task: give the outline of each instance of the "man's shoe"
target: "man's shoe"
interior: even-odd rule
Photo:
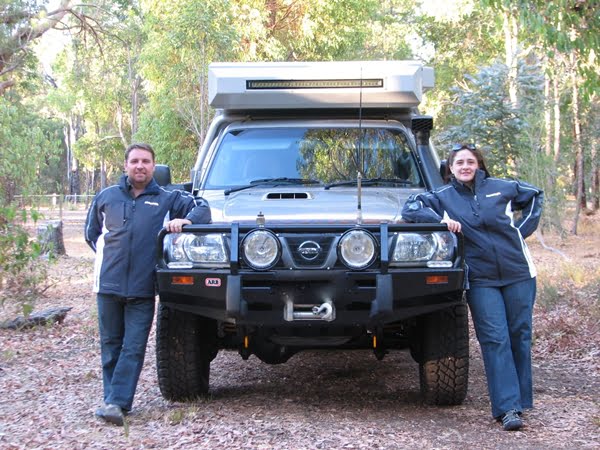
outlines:
[[[523,421],[520,417],[520,413],[514,409],[504,413],[501,417],[502,424],[505,431],[512,431],[520,429],[523,425]]]
[[[95,415],[109,423],[119,426],[123,426],[124,422],[124,415],[122,409],[118,405],[112,404],[108,404],[102,407],[101,407],[96,410]]]

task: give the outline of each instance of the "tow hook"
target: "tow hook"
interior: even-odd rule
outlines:
[[[319,317],[320,319],[328,321],[332,317],[333,311],[332,305],[328,303],[324,303],[319,306],[315,306],[311,309],[314,315]]]

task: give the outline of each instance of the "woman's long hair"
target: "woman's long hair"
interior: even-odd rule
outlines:
[[[452,174],[450,169],[459,150],[466,150],[471,152],[475,157],[478,163],[478,168],[484,171],[487,177],[491,176],[485,164],[485,161],[482,153],[479,149],[475,148],[470,148],[464,147],[458,150],[454,150],[450,151],[446,160],[445,171],[443,178],[444,183],[448,183],[452,178]]]

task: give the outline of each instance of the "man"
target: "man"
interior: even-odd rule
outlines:
[[[206,223],[210,221],[210,210],[205,203],[182,191],[168,191],[160,187],[153,178],[155,167],[155,156],[151,145],[139,143],[130,145],[125,152],[125,173],[118,184],[105,189],[96,196],[88,212],[85,228],[85,240],[96,253],[94,273],[94,290],[97,294],[97,298],[104,394],[104,405],[96,410],[96,416],[110,423],[123,426],[124,417],[131,409],[136,388],[144,360],[147,342],[155,311],[155,295],[154,272],[157,234],[164,226],[168,232],[181,232],[184,225],[195,223]]]

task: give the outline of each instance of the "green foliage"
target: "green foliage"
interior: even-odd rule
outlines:
[[[541,147],[540,136],[535,136],[533,140],[530,131],[538,120],[536,116],[543,105],[543,81],[536,66],[521,64],[517,81],[520,95],[518,105],[513,105],[508,98],[508,68],[503,64],[497,63],[491,66],[483,67],[475,76],[466,76],[464,82],[452,91],[454,95],[446,106],[452,125],[438,135],[438,147],[447,148],[454,142],[472,142],[485,152],[488,169],[496,176],[523,176],[516,170],[515,162],[533,151],[538,151]]]
[[[231,2],[220,0],[178,0],[170,3],[157,2],[146,5],[144,20],[148,40],[140,56],[141,70],[148,83],[148,100],[141,113],[140,126],[135,139],[147,141],[155,146],[160,162],[171,164],[175,178],[187,177],[211,114],[207,102],[207,66],[213,61],[266,60],[324,60],[369,58],[367,41],[374,36],[370,22],[385,20],[378,16],[380,5],[376,0],[307,0],[294,2],[246,0]],[[389,51],[388,56],[408,55],[407,44],[402,44],[398,50]]]
[[[100,168],[111,181],[121,172],[123,148],[132,141],[147,141],[155,147],[159,162],[171,165],[175,180],[186,179],[213,113],[207,103],[207,66],[214,61],[250,61],[419,59],[435,67],[436,88],[427,94],[421,110],[435,117],[437,131],[447,133],[434,136],[440,149],[453,140],[476,140],[488,152],[495,175],[516,175],[533,180],[545,172],[556,175],[550,187],[562,190],[547,197],[547,202],[560,200],[572,182],[571,121],[569,80],[564,76],[574,54],[587,92],[597,85],[598,19],[588,2],[525,0],[234,0],[189,0],[157,1],[93,0],[77,6],[77,11],[95,20],[97,33],[75,34],[53,67],[58,86],[48,92],[46,106],[67,125],[71,125],[74,153],[91,180]],[[545,136],[540,84],[543,70],[560,78],[561,132],[561,158],[555,166],[539,153]],[[519,42],[530,47],[517,58],[550,57],[544,69],[529,61],[519,66],[519,107],[507,101],[507,71],[497,62],[504,52],[504,20],[507,13],[520,19]],[[590,94],[580,106],[585,148],[592,148],[598,141],[597,98]],[[30,51],[19,76],[18,96],[38,94],[41,79],[37,62]],[[63,182],[66,166],[53,159],[45,170],[28,168],[14,175],[31,174],[55,181],[39,183],[45,191]],[[2,13],[26,9],[37,11],[43,2],[2,0],[7,7]],[[0,29],[0,43],[9,38],[9,26]],[[62,19],[71,26],[79,25],[72,14]],[[22,155],[6,162],[10,172]],[[32,102],[34,111],[43,111],[44,105]]]
[[[40,10],[40,2],[33,0],[0,0],[0,51],[3,57],[22,51],[22,43],[13,38],[15,32],[27,22],[31,16],[35,16]]]
[[[57,124],[34,113],[27,106],[16,103],[12,103],[4,97],[0,97],[0,162],[0,204],[10,204],[15,195],[40,191],[42,187],[43,173],[57,163],[57,158],[59,154],[60,130]]]
[[[41,249],[38,242],[30,239],[27,230],[18,222],[27,220],[27,212],[23,210],[19,213],[15,206],[7,206],[0,203],[0,306],[4,305],[7,301],[20,306],[22,313],[26,316],[33,310],[33,306],[47,278],[47,265],[50,260],[44,260],[40,258]],[[30,218],[35,222],[40,217],[34,212],[30,212]]]
[[[173,181],[189,181],[190,170],[194,164],[199,143],[194,134],[189,131],[184,120],[176,111],[165,106],[164,108],[148,108],[143,111],[140,120],[140,128],[136,136],[137,140],[150,143],[155,150],[157,163],[168,164],[171,168]],[[157,103],[161,103],[161,99],[154,99]]]
[[[594,1],[576,0],[554,0],[550,2],[545,0],[481,0],[482,4],[501,11],[506,10],[516,13],[522,26],[521,37],[525,43],[539,46],[551,61],[559,54],[575,55],[576,65],[583,83],[583,92],[588,99],[597,95],[597,88],[600,80],[599,75],[597,58],[600,53],[600,14],[598,14],[598,3]]]
[[[74,151],[81,165],[85,168],[91,171],[106,164],[106,179],[116,181],[122,172],[123,168],[124,154],[124,146],[119,136],[110,136],[108,137],[97,134],[95,130],[90,130],[74,143]]]
[[[210,120],[211,113],[206,103],[207,89],[206,75],[208,62],[218,60],[236,60],[239,54],[239,40],[234,26],[233,5],[223,0],[179,0],[171,2],[155,2],[146,4],[144,11],[144,32],[148,37],[140,55],[138,68],[145,79],[147,101],[141,110],[139,127],[134,140],[148,142],[156,149],[158,161],[172,166],[174,179],[187,179],[200,143],[202,130]]]
[[[299,24],[298,24],[300,33],[294,37],[294,29],[289,29],[289,34],[278,39],[282,44],[286,45],[287,59],[308,60],[328,60],[359,59],[364,56],[363,48],[367,39],[370,34],[368,26],[379,7],[379,1],[369,0],[315,0],[304,2],[306,8]]]

